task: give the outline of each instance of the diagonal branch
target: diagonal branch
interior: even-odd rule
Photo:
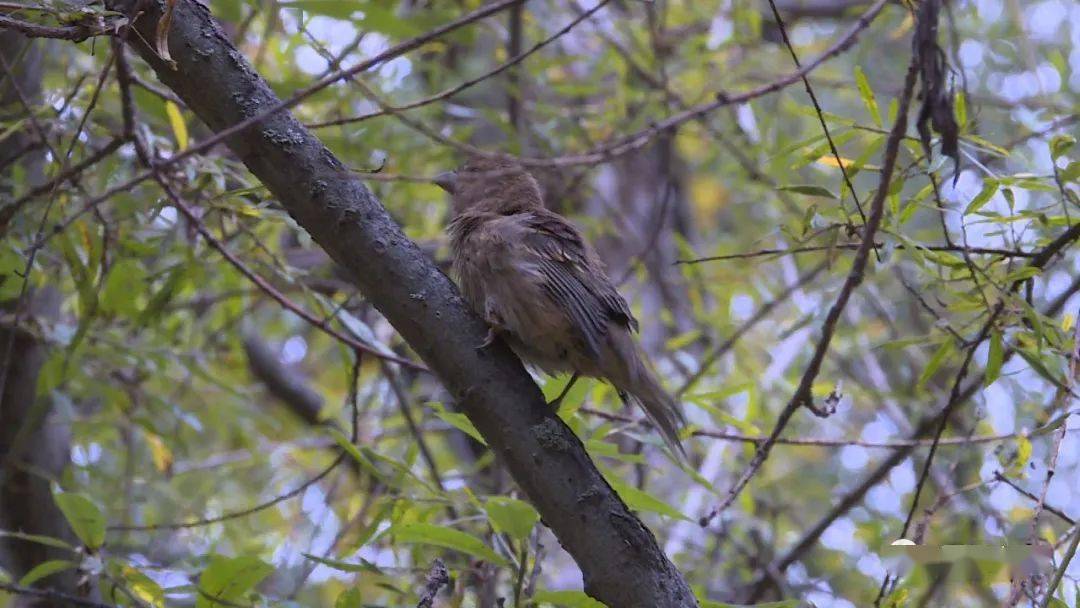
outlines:
[[[768,440],[759,447],[749,466],[733,485],[724,500],[706,516],[701,519],[704,526],[734,502],[738,495],[760,468],[767,458],[772,447],[799,407],[806,406],[817,414],[823,414],[813,406],[811,388],[818,375],[840,318],[853,292],[862,282],[877,231],[884,213],[884,204],[895,167],[901,141],[907,129],[907,113],[912,99],[917,71],[917,63],[914,56],[909,64],[904,86],[899,100],[897,116],[886,143],[879,185],[870,206],[870,214],[863,232],[863,239],[857,250],[849,273],[823,324],[821,337],[816,346],[812,357],[794,394],[780,414]]]
[[[587,593],[610,606],[643,607],[652,606],[690,607],[698,604],[687,583],[663,553],[652,534],[618,496],[595,467],[577,436],[549,409],[535,383],[505,344],[477,351],[486,333],[486,325],[467,308],[453,285],[399,227],[362,182],[288,112],[281,111],[287,104],[276,96],[221,31],[204,6],[192,0],[177,1],[169,41],[176,69],[163,62],[153,49],[133,35],[130,43],[186,105],[214,131],[232,135],[226,140],[234,152],[337,263],[347,270],[361,291],[439,377],[581,569]],[[161,10],[154,3],[134,25],[143,39],[151,39]],[[113,0],[107,7],[125,12],[135,0]],[[484,8],[505,6],[509,2],[496,2]]]

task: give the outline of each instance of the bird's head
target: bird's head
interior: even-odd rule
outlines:
[[[541,191],[535,179],[514,158],[505,156],[489,157],[476,156],[471,158],[457,170],[440,174],[432,181],[452,195],[454,215],[473,209],[505,214],[543,206]]]

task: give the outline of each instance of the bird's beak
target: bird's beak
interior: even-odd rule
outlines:
[[[437,185],[452,195],[455,192],[457,180],[457,171],[447,171],[449,172],[444,172],[436,176],[432,181]]]

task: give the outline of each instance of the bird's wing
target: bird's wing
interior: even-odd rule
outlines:
[[[567,315],[593,353],[598,353],[601,340],[608,331],[608,323],[612,322],[636,331],[638,325],[627,304],[611,283],[575,228],[559,215],[545,210],[536,210],[525,215],[526,230],[523,244],[535,258],[543,278],[545,291]]]

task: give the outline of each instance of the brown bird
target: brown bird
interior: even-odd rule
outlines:
[[[624,402],[634,402],[642,408],[675,454],[686,459],[677,433],[686,421],[674,399],[660,386],[633,334],[639,327],[626,302],[605,273],[598,256],[573,225],[558,214],[546,209],[537,181],[511,158],[474,157],[458,170],[439,175],[434,182],[452,195],[454,217],[448,226],[454,269],[466,300],[491,327],[484,348],[499,334],[523,360],[551,373],[572,372],[571,384],[580,375],[606,379],[614,385]],[[567,390],[552,403],[557,407]]]

